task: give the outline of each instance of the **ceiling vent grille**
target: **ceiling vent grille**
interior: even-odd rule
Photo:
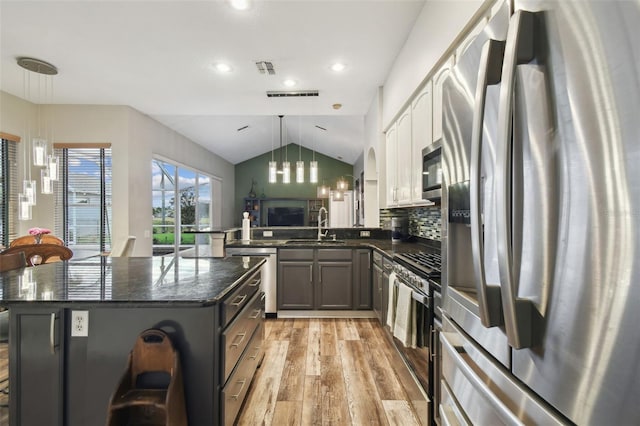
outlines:
[[[297,91],[267,91],[267,97],[303,97],[318,96],[319,94],[318,90],[301,90]]]
[[[271,61],[256,61],[255,63],[258,70],[261,74],[265,74],[266,71],[269,75],[275,75],[275,70]]]

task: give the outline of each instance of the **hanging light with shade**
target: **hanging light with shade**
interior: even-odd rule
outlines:
[[[288,160],[288,154],[283,161],[283,136],[282,123],[283,115],[279,115],[280,123],[280,164],[282,165],[282,169],[278,169],[278,163],[274,159],[273,146],[272,142],[272,161],[269,162],[269,183],[276,183],[278,174],[282,174],[282,183],[286,184],[290,183],[291,174],[290,163]],[[272,141],[273,139],[273,131],[272,133]]]
[[[52,181],[58,179],[58,156],[48,155],[48,137],[53,140],[53,127],[43,114],[41,104],[46,103],[52,104],[53,98],[53,81],[52,76],[58,73],[57,68],[51,64],[34,58],[21,57],[16,60],[18,65],[23,68],[23,79],[24,99],[38,104],[35,131],[35,137],[31,138],[31,126],[25,121],[25,141],[31,141],[31,147],[26,143],[24,148],[25,156],[24,162],[25,168],[23,186],[23,192],[19,194],[18,207],[18,214],[19,220],[32,220],[32,208],[36,203],[37,186],[36,181],[31,178],[32,163],[34,167],[46,167],[41,172],[41,194],[53,194]],[[37,95],[35,101],[31,95],[31,73],[37,74]]]
[[[315,131],[311,134],[313,134],[312,147],[313,151],[312,152],[312,161],[310,161],[310,183],[318,183],[318,163],[315,159]]]
[[[343,201],[344,199],[344,194],[348,189],[348,182],[343,178],[345,177],[342,177],[337,181],[336,186],[336,190],[332,191],[332,197],[333,201]]]
[[[301,119],[299,115],[298,125],[299,135],[298,145],[299,147],[299,159],[296,163],[296,182],[299,183],[304,183],[304,161],[302,161],[301,154],[301,143],[302,145],[301,136]]]

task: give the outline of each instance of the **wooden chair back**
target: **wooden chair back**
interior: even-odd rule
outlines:
[[[27,263],[24,252],[18,252],[16,253],[10,253],[6,254],[4,253],[0,253],[0,272],[26,267]]]
[[[1,255],[5,255],[23,252],[29,266],[34,266],[40,264],[53,262],[55,261],[68,260],[73,257],[73,252],[68,247],[55,244],[51,244],[41,243],[43,244],[20,245],[8,248],[1,253]]]
[[[9,247],[12,247],[22,245],[29,245],[36,244],[35,236],[31,235],[26,235],[17,238],[10,242]],[[53,235],[48,234],[44,234],[41,238],[41,243],[46,244],[54,244],[64,246],[63,240]]]

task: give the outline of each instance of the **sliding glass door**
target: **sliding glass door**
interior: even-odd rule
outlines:
[[[193,246],[196,242],[200,243],[204,237],[193,232],[210,230],[214,224],[212,196],[214,192],[212,186],[213,178],[197,171],[173,164],[164,160],[154,159],[152,163],[152,187],[153,241],[154,255],[168,254]]]

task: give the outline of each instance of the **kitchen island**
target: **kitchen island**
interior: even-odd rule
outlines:
[[[62,262],[0,273],[1,304],[10,309],[10,424],[15,425],[104,425],[110,398],[126,368],[128,356],[139,334],[147,328],[160,328],[169,334],[181,357],[186,405],[190,425],[228,424],[239,408],[261,356],[262,332],[262,294],[260,290],[260,271],[264,260],[259,258],[191,259],[170,256],[149,258],[92,258],[80,261]],[[227,401],[223,400],[225,393],[234,396]],[[239,373],[250,377],[238,377]]]

